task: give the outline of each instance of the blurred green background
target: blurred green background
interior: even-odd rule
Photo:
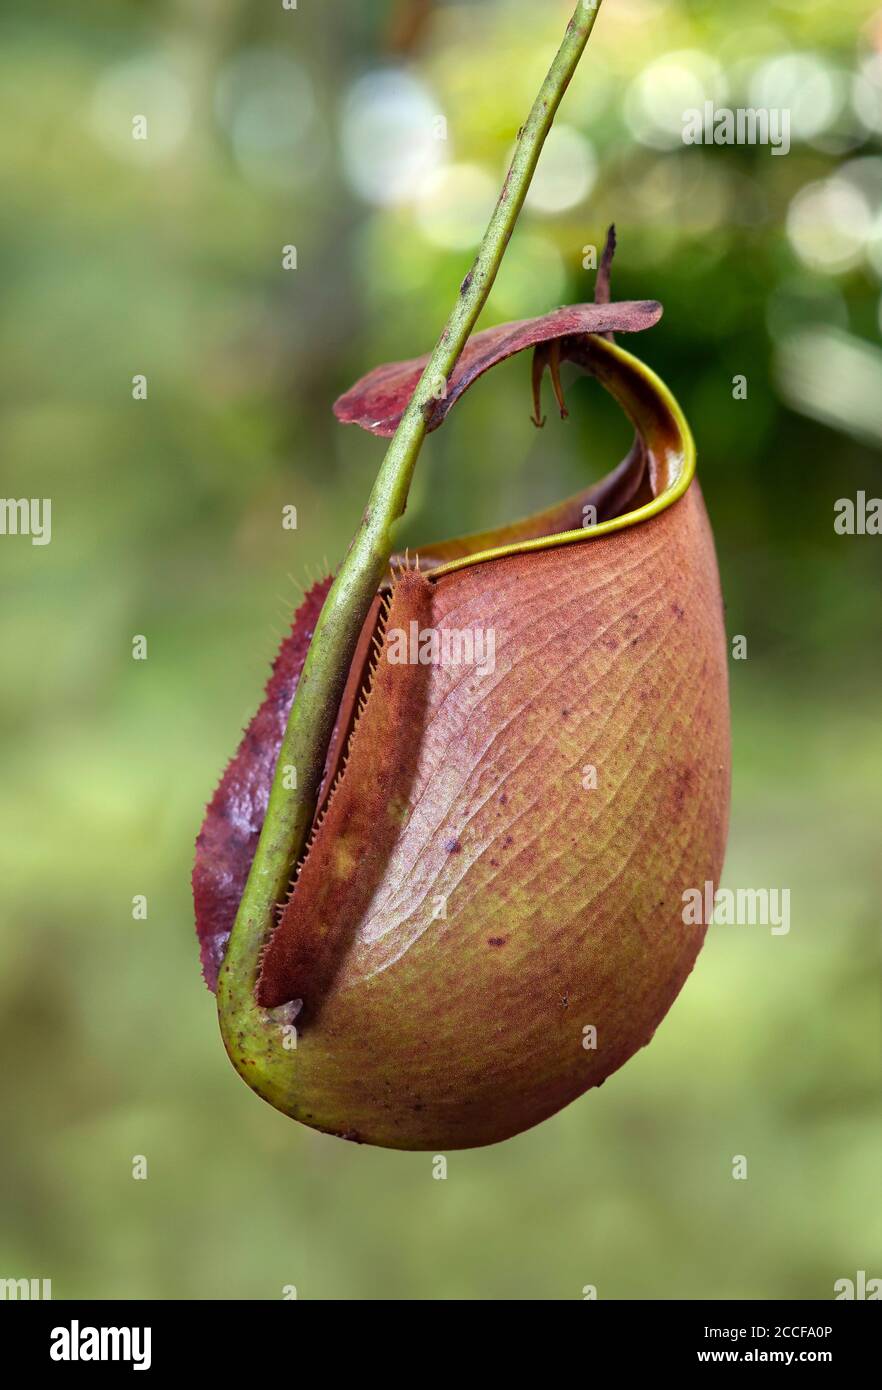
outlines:
[[[534,1131],[494,1148],[451,1155],[447,1182],[433,1180],[431,1157],[359,1148],[297,1127],[252,1096],[225,1060],[193,937],[188,873],[202,809],[253,708],[301,587],[336,563],[353,532],[382,453],[379,441],[333,422],[333,398],[373,364],[428,349],[443,322],[502,178],[507,154],[571,12],[568,1],[301,0],[297,12],[235,0],[54,4],[3,4],[0,23],[3,495],[53,498],[52,545],[2,537],[2,822],[0,1274],[52,1279],[54,1297],[274,1299],[291,1283],[305,1299],[574,1299],[591,1283],[601,1298],[832,1298],[834,1279],[880,1271],[878,930],[880,883],[882,538],[833,534],[835,499],[881,493],[882,12],[855,0],[744,0],[737,6],[676,0],[606,0],[482,324],[593,297],[582,251],[618,223],[615,297],[658,297],[666,307],[661,326],[631,341],[680,396],[698,439],[700,474],[717,538],[730,633],[748,637],[748,659],[731,663],[735,761],[732,833],[724,884],[791,888],[791,932],[712,927],[695,973],[652,1044],[605,1085]],[[572,382],[570,423],[530,427],[527,360],[515,359],[477,387],[423,451],[405,527],[411,542],[484,527],[560,498],[619,460],[629,432],[595,385]],[[703,104],[791,108],[793,149],[683,147],[681,112]],[[148,636],[148,661],[131,660],[133,635]],[[299,508],[296,534],[279,525],[286,503]],[[132,920],[131,898],[148,895],[148,920]],[[134,374],[148,376],[148,400],[132,400]],[[148,117],[148,140],[132,140],[133,115]],[[282,246],[297,246],[297,271],[282,269]],[[132,1180],[133,1156],[147,1156],[148,1180]],[[737,1154],[748,1156],[748,1181],[730,1176]],[[748,376],[747,400],[732,399],[734,375]]]

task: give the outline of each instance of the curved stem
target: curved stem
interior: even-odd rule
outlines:
[[[301,676],[279,754],[266,816],[219,979],[218,1002],[222,1014],[229,1005],[256,1008],[252,994],[259,967],[260,953],[273,924],[273,907],[284,895],[312,825],[328,747],[345,681],[366,614],[388,567],[393,547],[393,525],[404,512],[414,467],[423,442],[431,409],[441,396],[489,294],[528,191],[546,137],[593,28],[602,0],[580,0],[562,43],[518,139],[516,149],[498,201],[472,267],[462,283],[456,303],[386,453],[358,529],[324,603]],[[285,785],[293,780],[285,769],[296,768],[296,790]]]

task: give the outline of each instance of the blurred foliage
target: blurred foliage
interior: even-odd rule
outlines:
[[[879,446],[868,400],[882,379],[878,341],[882,238],[882,13],[854,0],[742,0],[736,10],[705,0],[607,0],[544,166],[544,191],[522,219],[484,324],[592,297],[583,249],[619,225],[614,293],[663,300],[663,324],[632,344],[678,393],[698,437],[701,479],[715,527],[731,632],[748,635],[748,661],[732,663],[736,779],[727,885],[792,888],[792,933],[712,927],[696,972],[651,1047],[605,1085],[535,1131],[494,1149],[452,1155],[447,1182],[432,1181],[430,1156],[373,1152],[310,1133],[258,1103],[225,1063],[192,934],[188,868],[202,808],[253,707],[300,586],[332,565],[350,539],[382,452],[378,441],[334,424],[332,399],[372,364],[429,348],[446,315],[507,155],[571,7],[566,3],[301,0],[297,13],[233,0],[0,6],[3,494],[53,498],[52,545],[2,538],[3,884],[0,991],[4,1070],[0,1260],[3,1276],[51,1277],[56,1297],[276,1298],[292,1282],[304,1298],[578,1298],[588,1282],[604,1297],[830,1298],[834,1279],[879,1268],[877,935],[879,891],[881,539],[833,534],[834,499],[880,491]],[[528,363],[513,361],[476,388],[424,451],[405,527],[410,542],[478,528],[560,498],[621,456],[628,430],[591,382],[570,382],[571,422],[529,426]],[[761,146],[684,148],[673,121],[696,92],[723,105],[793,105],[796,130],[786,159]],[[780,356],[795,332],[823,345],[830,367],[813,387]],[[870,386],[850,404],[843,341],[860,347]],[[281,505],[294,502],[301,524],[293,536],[279,526]],[[131,920],[132,894],[148,894],[148,922]],[[734,1154],[749,1156],[749,1181],[731,1180]],[[133,374],[148,375],[148,401],[131,400]],[[132,1181],[133,1155],[148,1156],[149,1181]],[[133,114],[148,116],[148,141],[132,141]],[[136,633],[148,635],[148,661],[130,659]],[[733,400],[732,376],[747,374],[748,400]],[[297,245],[297,272],[281,269],[284,245]]]

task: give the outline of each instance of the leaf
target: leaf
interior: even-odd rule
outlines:
[[[439,383],[438,399],[428,423],[429,432],[438,428],[458,399],[486,371],[515,354],[546,343],[561,342],[593,333],[636,332],[652,327],[662,316],[662,306],[655,301],[626,301],[615,303],[585,304],[561,308],[539,318],[512,322],[477,333],[470,339],[448,383]],[[379,436],[392,436],[428,361],[428,354],[409,361],[383,365],[370,372],[338,399],[333,410],[342,423],[355,424]]]

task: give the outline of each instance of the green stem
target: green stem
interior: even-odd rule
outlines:
[[[222,1015],[231,1007],[256,1008],[253,996],[262,948],[274,924],[273,908],[284,896],[312,825],[327,752],[348,671],[367,612],[387,569],[393,546],[393,526],[405,510],[413,470],[427,431],[427,419],[450,377],[488,297],[527,194],[545,140],[592,31],[601,0],[581,0],[519,138],[503,188],[472,268],[462,284],[457,301],[386,453],[357,532],[327,596],[313,635],[281,747],[263,827],[219,979],[218,1000]],[[296,768],[296,790],[285,787],[285,768]]]

